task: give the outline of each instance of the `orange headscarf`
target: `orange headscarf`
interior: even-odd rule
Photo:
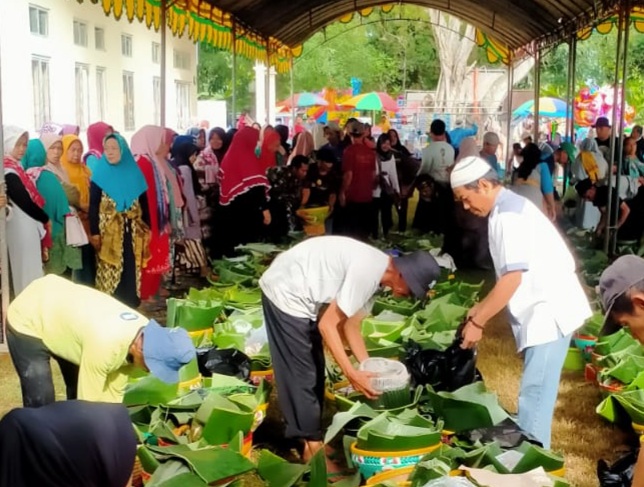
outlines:
[[[83,146],[79,137],[73,134],[69,134],[62,137],[63,151],[60,162],[63,168],[67,173],[72,184],[79,190],[80,196],[80,205],[85,208],[89,206],[90,192],[91,171],[82,161]],[[78,164],[70,162],[67,155],[71,145],[77,141],[81,146],[81,160]]]

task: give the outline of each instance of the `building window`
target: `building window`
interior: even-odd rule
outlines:
[[[161,125],[161,114],[160,110],[161,106],[161,77],[153,77],[153,99],[154,121],[155,125]]]
[[[174,62],[174,68],[177,69],[190,70],[190,54],[185,52],[174,50],[173,56]]]
[[[75,81],[76,115],[76,123],[80,128],[81,130],[85,130],[89,124],[89,66],[85,64],[76,64],[75,69]]]
[[[42,8],[37,6],[29,6],[30,28],[31,33],[34,34],[44,36],[48,36],[48,10]]]
[[[183,82],[175,81],[176,93],[177,121],[178,130],[188,129],[190,123],[191,117],[190,91],[191,87],[190,83]]]
[[[107,87],[106,71],[104,67],[96,67],[97,98],[98,120],[106,120]]]
[[[134,105],[134,74],[131,72],[124,71],[123,75],[124,109],[124,127],[126,131],[133,131],[135,128]]]
[[[50,121],[51,106],[50,105],[50,88],[49,65],[49,60],[44,58],[34,57],[32,60],[32,77],[33,89],[34,111],[34,126],[38,129],[46,123]]]
[[[87,25],[85,22],[74,20],[73,23],[73,30],[74,44],[78,46],[84,47],[88,47],[88,38]]]
[[[121,37],[121,41],[122,55],[126,57],[132,57],[132,36],[126,34],[122,34]]]
[[[155,64],[160,64],[161,54],[161,47],[159,43],[153,42],[152,45],[152,62]]]
[[[98,50],[104,51],[105,49],[105,32],[103,28],[96,27],[95,30],[95,49]]]

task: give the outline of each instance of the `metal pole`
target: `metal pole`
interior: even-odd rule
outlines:
[[[534,113],[533,139],[534,143],[538,145],[539,141],[540,125],[540,95],[541,87],[540,82],[541,60],[541,48],[537,46],[535,54],[534,81],[534,101],[533,105]]]
[[[290,89],[291,111],[291,124],[294,135],[296,115],[296,105],[294,99],[294,59],[291,53],[290,64]]]
[[[565,140],[572,142],[572,127],[574,118],[573,99],[574,94],[573,71],[573,53],[575,49],[574,34],[567,45],[569,50],[568,55],[567,77],[566,108],[566,119]],[[567,164],[564,166],[563,183],[563,190],[562,194],[565,194],[568,186],[570,174],[570,168],[573,162],[569,160]]]
[[[270,115],[271,111],[270,102],[270,65],[271,67],[270,58],[270,44],[267,39],[266,46],[266,59],[265,82],[265,105],[266,119],[264,125],[270,125]]]
[[[161,0],[161,23],[160,27],[161,31],[161,57],[160,68],[161,72],[160,81],[160,122],[162,127],[166,127],[166,89],[167,91],[166,82],[166,69],[167,39],[167,0]]]
[[[512,157],[509,156],[513,154],[512,147],[512,119],[513,97],[514,73],[513,57],[510,53],[508,66],[507,101],[507,128],[506,151],[506,178],[512,175]]]
[[[624,116],[626,105],[625,95],[626,87],[626,81],[628,73],[628,48],[630,36],[630,0],[624,0],[624,15],[623,26],[619,27],[624,29],[623,41],[622,66],[622,76],[619,85],[618,93],[620,97],[619,102],[620,107],[618,124],[619,149],[618,153],[620,156],[615,186],[615,190],[619,196],[620,182],[620,178],[623,168],[622,158],[623,158],[624,133],[625,123]],[[617,244],[617,229],[612,236],[611,251],[615,255]],[[619,208],[615,208],[616,215],[619,215]],[[614,119],[616,117],[614,105],[613,110]],[[613,99],[617,101],[618,97]],[[616,79],[616,86],[618,85]]]
[[[0,281],[2,325],[1,328],[0,343],[5,343],[6,319],[6,315],[9,304],[10,297],[9,290],[9,268],[7,242],[6,221],[6,211],[2,210],[0,213]],[[2,99],[2,75],[0,70],[0,196],[6,196],[6,188],[4,176],[4,141],[3,122]]]
[[[236,129],[237,113],[237,99],[236,94],[237,72],[237,43],[236,28],[236,24],[233,22],[231,30],[232,32],[232,105],[231,109],[232,113],[231,122],[231,126]]]
[[[613,222],[613,212],[619,213],[619,205],[614,205],[618,208],[613,208],[612,200],[614,191],[612,183],[612,177],[613,169],[618,161],[615,160],[615,134],[614,132],[617,120],[617,111],[613,105],[612,123],[613,131],[611,135],[609,159],[608,184],[607,223],[605,228],[604,237],[604,252],[608,254],[611,249],[611,241],[614,227]],[[614,100],[618,100],[618,88],[620,72],[620,60],[622,56],[622,46],[624,15],[624,9],[620,9],[619,16],[618,36],[616,50],[616,60],[614,76]],[[621,170],[618,170],[616,176],[617,180],[621,174]]]

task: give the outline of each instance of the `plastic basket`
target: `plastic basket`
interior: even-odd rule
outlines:
[[[385,358],[373,357],[365,360],[361,363],[359,369],[362,371],[371,372],[377,375],[371,379],[371,385],[377,391],[382,393],[390,391],[397,391],[408,387],[410,382],[410,376],[405,365],[398,361]]]
[[[384,471],[398,469],[406,467],[413,467],[426,455],[440,447],[440,442],[422,449],[393,452],[375,452],[358,449],[355,442],[351,446],[351,460],[357,467],[363,477],[368,479],[377,474]]]

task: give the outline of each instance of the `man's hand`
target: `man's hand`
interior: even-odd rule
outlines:
[[[98,252],[99,252],[101,248],[101,239],[100,235],[92,235],[89,240],[90,240],[90,243],[97,253]]]
[[[344,372],[355,391],[359,392],[369,399],[375,399],[381,394],[374,389],[371,384],[371,380],[375,375],[374,373],[356,370],[355,368]]]
[[[272,219],[270,211],[267,209],[265,210],[263,210],[263,223],[265,226],[269,226],[271,223]]]
[[[341,207],[345,207],[346,205],[346,196],[345,192],[340,192],[338,196],[338,201]]]
[[[470,320],[466,325],[462,333],[463,339],[461,346],[462,349],[469,349],[474,348],[477,344],[483,337],[483,329],[476,327]]]

